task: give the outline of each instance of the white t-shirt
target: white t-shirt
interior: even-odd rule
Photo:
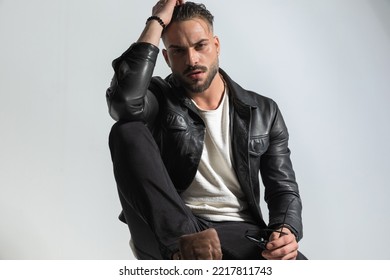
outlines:
[[[197,107],[200,115],[204,121],[206,128],[204,146],[198,170],[194,179],[188,189],[180,195],[186,204],[192,211],[196,215],[212,221],[239,221],[250,220],[249,216],[245,212],[248,207],[243,193],[232,166],[231,153],[231,148],[229,108],[229,98],[226,90],[219,106],[216,110],[204,110]]]

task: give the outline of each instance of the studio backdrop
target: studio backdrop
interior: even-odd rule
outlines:
[[[301,250],[311,259],[390,259],[390,252],[385,233],[390,232],[389,205],[390,190],[387,178],[390,170],[390,0],[249,0],[245,1],[221,0],[203,0],[215,17],[215,34],[220,37],[221,47],[220,66],[243,87],[274,99],[279,105],[289,129],[292,158],[303,202],[304,237],[300,244]],[[127,227],[117,219],[121,209],[117,193],[108,146],[108,134],[114,122],[108,114],[104,93],[114,75],[110,64],[139,37],[155,1],[109,0],[0,0],[0,259],[134,259],[128,244],[130,238]],[[154,74],[165,77],[170,70],[160,56]]]

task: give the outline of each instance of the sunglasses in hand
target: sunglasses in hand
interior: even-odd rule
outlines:
[[[279,237],[283,236],[284,235],[288,235],[288,233],[284,232],[283,231],[288,210],[291,204],[296,198],[295,196],[288,204],[284,213],[283,221],[280,229],[277,230],[268,228],[257,230],[259,231],[247,231],[245,235],[246,238],[257,245],[263,250],[265,250],[266,246],[269,241],[269,236],[274,232],[279,233]]]
[[[279,236],[287,235],[289,233],[284,232],[280,229],[281,230],[267,229],[262,229],[258,231],[247,231],[245,235],[246,238],[257,245],[258,246],[263,250],[265,250],[268,242],[268,236],[275,232],[279,233]]]

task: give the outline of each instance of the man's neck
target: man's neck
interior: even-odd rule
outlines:
[[[222,100],[225,89],[225,84],[222,78],[218,73],[214,78],[209,88],[203,92],[199,93],[189,93],[189,97],[196,103],[198,107],[204,110],[214,110],[218,108]]]

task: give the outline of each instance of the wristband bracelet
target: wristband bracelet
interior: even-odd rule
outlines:
[[[166,27],[166,26],[162,19],[160,17],[156,16],[151,16],[147,19],[146,23],[147,23],[152,20],[154,20],[158,21],[158,22],[162,27],[164,30]]]

